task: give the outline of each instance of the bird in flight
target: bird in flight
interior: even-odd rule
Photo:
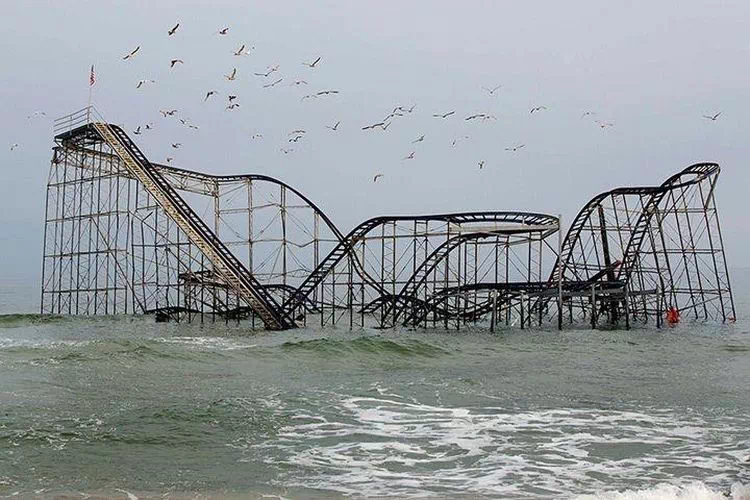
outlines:
[[[262,77],[267,77],[271,74],[279,70],[279,65],[274,65],[276,66],[270,66],[267,71],[266,73],[254,73],[254,75]]]
[[[35,111],[31,113],[33,114],[28,115],[27,119],[30,119],[35,118],[41,116],[46,116],[46,112],[42,111]]]
[[[153,129],[153,124],[151,123],[147,123],[145,126],[145,130],[149,130]]]
[[[311,68],[315,68],[316,64],[320,61],[322,57],[320,56],[312,62],[311,63],[305,62],[301,63]]]
[[[325,91],[320,91],[316,94],[317,96],[328,95],[338,94],[340,92],[337,90],[323,90]]]
[[[235,68],[234,67],[232,71],[229,75],[225,75],[226,79],[230,81],[234,81],[236,78],[237,69]]]
[[[229,95],[228,97],[228,101],[230,104],[238,97],[235,95]]]
[[[123,57],[123,60],[126,60],[130,59],[135,56],[135,55],[140,49],[140,45],[133,50],[129,53]]]
[[[234,52],[234,55],[237,56],[249,55],[249,50],[247,49],[245,44],[242,44],[237,51]]]
[[[481,119],[484,121],[491,119],[496,119],[495,115],[491,115],[483,113],[479,113],[477,114],[471,115],[465,118],[465,121],[470,121],[476,119]]]
[[[339,125],[342,122],[339,120],[332,126],[326,125],[326,129],[327,128],[331,130],[336,131],[337,130]]]
[[[480,170],[483,169],[485,162],[486,161],[482,160],[478,162],[478,165]]]
[[[498,85],[492,88],[484,87],[481,88],[486,91],[487,91],[489,95],[494,95],[496,91],[500,89],[502,86],[503,85]]]
[[[520,145],[512,147],[506,147],[505,150],[511,152],[515,152],[519,150],[525,146],[525,144],[520,144]]]
[[[176,114],[177,112],[176,108],[171,110],[167,110],[167,111],[160,110],[160,112],[165,118],[168,116],[172,116]]]
[[[280,151],[285,154],[288,154],[294,151],[294,149],[292,148],[287,149],[283,148],[281,148]]]
[[[139,81],[136,88],[139,89],[144,85],[154,83],[156,82],[153,80],[145,79],[141,79],[143,80],[139,80]]]
[[[424,134],[422,135],[415,140],[411,142],[413,143],[416,143],[424,141],[425,136]]]
[[[228,27],[224,27],[218,31],[218,34],[223,36],[228,34],[230,28]]]
[[[181,143],[173,143],[172,142],[171,147],[175,149],[179,149],[181,147]]]
[[[441,114],[440,113],[434,114],[433,113],[433,117],[446,119],[447,118],[452,115],[455,114],[455,111],[456,110]]]
[[[275,81],[271,83],[263,85],[263,88],[269,88],[274,86],[278,84],[282,81],[283,81],[283,78],[280,78]]]
[[[12,143],[10,147],[10,151],[12,151],[19,147],[19,144],[17,143]]]
[[[174,59],[170,61],[170,68],[175,68],[173,67],[177,64],[183,64],[184,62],[183,60],[179,59]]]
[[[233,110],[236,108],[240,107],[240,104],[238,103],[231,103],[233,104],[229,104],[226,108],[226,110]]]
[[[219,91],[211,90],[206,93],[204,100],[204,102],[206,101],[212,96],[219,93],[217,92]]]
[[[251,139],[255,140],[264,138],[263,137],[262,134],[258,133],[256,133],[251,135]]]
[[[412,151],[405,157],[401,160],[409,160],[414,158],[415,153],[416,152]]]
[[[166,161],[167,163],[171,163],[172,162],[174,158],[172,157],[166,157]]]
[[[711,116],[705,115],[703,115],[703,117],[712,121],[716,121],[718,118],[722,113],[723,112],[719,112]]]
[[[377,182],[377,181],[379,178],[384,176],[385,175],[381,173],[377,173],[379,174],[374,175],[373,180],[374,183]]]
[[[538,107],[534,107],[530,110],[530,114],[532,114],[539,111],[546,110],[547,110],[547,107],[543,106],[536,106]]]
[[[295,143],[302,139],[305,136],[301,135],[297,135],[288,139],[288,142],[292,143],[293,142]]]
[[[464,136],[460,138],[454,138],[451,145],[453,146],[451,147],[455,147],[460,140],[464,140],[469,138],[469,136]]]
[[[380,122],[362,127],[362,130],[369,130],[374,129],[379,127],[383,129],[384,131],[387,126],[386,122]]]
[[[305,80],[297,80],[290,83],[290,86],[307,85],[308,81],[307,83]]]
[[[581,115],[581,119],[582,118],[589,116],[593,116],[597,113],[590,111],[586,111]]]
[[[309,94],[304,96],[299,100],[303,101],[307,99],[317,99],[318,96],[315,94]]]
[[[307,132],[303,129],[297,129],[292,131],[287,135],[290,136],[304,134]]]
[[[141,126],[138,126],[133,132],[133,134],[138,135],[140,135],[142,133],[141,130]]]
[[[176,32],[180,25],[180,23],[177,23],[175,26],[168,31],[168,35],[171,36]]]
[[[610,122],[607,122],[597,121],[598,126],[603,129],[614,126],[614,124]]]

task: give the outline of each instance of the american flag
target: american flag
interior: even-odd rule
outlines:
[[[92,64],[90,72],[90,86],[92,86],[94,85],[96,80],[95,77],[94,67]]]

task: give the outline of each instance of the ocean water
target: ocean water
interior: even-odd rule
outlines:
[[[2,287],[0,298],[0,370],[0,497],[239,498],[326,498],[347,497],[689,499],[750,498],[750,320],[750,271],[733,272],[739,321],[726,325],[686,323],[667,329],[533,331],[513,329],[492,334],[482,329],[455,331],[362,331],[305,329],[278,333],[254,333],[236,325],[158,324],[145,317],[66,318],[12,313],[35,310],[37,294],[18,283]]]

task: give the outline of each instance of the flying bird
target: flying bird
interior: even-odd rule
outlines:
[[[484,87],[481,88],[486,91],[487,91],[489,95],[494,95],[496,91],[500,89],[502,86],[503,85],[498,85],[492,88]]]
[[[298,129],[291,131],[288,135],[288,136],[304,134],[306,133],[306,131],[302,129]]]
[[[614,126],[614,124],[610,122],[607,122],[597,121],[598,126],[603,129]]]
[[[244,51],[246,46],[247,45],[243,44],[234,52],[235,57],[236,56],[248,55],[249,53]]]
[[[19,144],[17,143],[12,143],[10,147],[10,151],[12,151],[19,147]]]
[[[179,149],[181,147],[181,143],[173,143],[172,142],[171,147],[175,149]]]
[[[547,107],[543,106],[536,106],[538,107],[533,107],[530,112],[530,114],[532,114],[539,111],[546,110],[547,110]]]
[[[31,114],[26,117],[29,119],[35,118],[41,116],[46,116],[46,112],[42,111],[35,111]]]
[[[337,94],[340,92],[337,90],[322,90],[324,91],[318,91],[316,95],[320,96],[322,95],[326,95]]]
[[[229,95],[228,97],[228,101],[230,104],[238,97],[235,95]]]
[[[336,131],[338,127],[341,122],[342,121],[338,121],[332,126],[325,125],[327,126],[325,127],[334,131]]]
[[[493,115],[489,115],[484,113],[480,113],[472,115],[471,115],[465,118],[465,121],[470,121],[476,119],[481,119],[484,121],[491,119],[495,119],[497,118]]]
[[[166,111],[160,110],[160,113],[166,118],[167,116],[171,116],[175,115],[178,111],[175,109],[174,109]]]
[[[469,138],[469,136],[464,136],[460,138],[454,138],[451,144],[453,146],[451,147],[455,147],[460,140],[470,139]]]
[[[220,29],[218,32],[219,35],[227,35],[230,28],[228,27],[227,27]]]
[[[135,56],[136,53],[140,50],[140,46],[137,46],[136,48],[122,58],[124,59],[122,60],[126,60],[130,59]]]
[[[166,161],[167,163],[171,163],[172,162],[174,158],[172,157],[166,157]]]
[[[153,80],[146,79],[142,79],[141,81],[140,79],[136,87],[138,89],[139,89],[144,85],[154,83],[156,82]]]
[[[175,26],[168,31],[168,35],[171,36],[176,32],[180,25],[180,23],[177,23]]]
[[[278,71],[279,67],[278,65],[274,66],[269,67],[266,73],[254,73],[254,75],[262,77],[267,77],[271,74],[277,71]]]
[[[456,113],[455,112],[455,111],[456,110],[441,114],[440,113],[434,114],[433,113],[433,117],[442,118],[444,119]]]
[[[241,106],[240,105],[239,103],[231,103],[233,104],[229,104],[226,108],[226,110],[232,110]]]
[[[478,165],[480,170],[483,169],[485,162],[486,161],[482,160],[478,162]]]
[[[416,152],[412,151],[405,157],[401,160],[409,160],[414,158],[415,153]]]
[[[255,140],[264,138],[263,137],[263,135],[259,133],[256,133],[251,135],[251,139]]]
[[[204,101],[205,102],[212,96],[219,93],[217,92],[219,91],[212,90],[210,91],[208,91],[205,96]]]
[[[230,81],[234,81],[236,78],[237,69],[235,68],[234,67],[232,71],[229,75],[225,75],[226,79]]]
[[[373,178],[373,182],[376,183],[379,178],[384,176],[385,175],[381,173],[377,173]]]
[[[303,101],[307,99],[317,99],[318,96],[315,94],[309,94],[304,96],[299,100]]]
[[[294,149],[292,148],[287,149],[283,148],[281,148],[280,151],[285,154],[288,154],[294,151]]]
[[[184,62],[183,60],[179,59],[174,59],[170,61],[170,68],[175,68],[173,67],[177,64],[183,64]]]
[[[412,141],[412,143],[416,143],[424,141],[425,135],[421,135],[421,136],[416,139],[417,140]]]
[[[263,85],[263,88],[269,88],[274,86],[283,81],[283,78],[279,78],[279,79],[271,83]]]
[[[301,63],[311,68],[315,68],[316,64],[320,61],[322,57],[319,56],[319,57],[312,62],[311,63],[305,62]]]
[[[290,86],[307,85],[308,81],[307,83],[305,80],[296,80],[290,84]]]
[[[712,121],[716,121],[718,118],[722,113],[723,112],[719,112],[711,116],[705,115],[703,115],[703,117]]]
[[[385,122],[380,122],[362,127],[362,130],[370,130],[379,127],[383,128],[383,130],[385,130],[386,124]]]
[[[153,124],[151,123],[147,123],[145,126],[145,130],[149,130],[153,129]]]
[[[506,151],[515,152],[519,150],[525,146],[525,144],[520,144],[520,145],[512,147],[506,147],[505,149]]]
[[[141,130],[141,126],[138,126],[133,132],[133,134],[138,135],[140,135],[142,133]]]
[[[587,116],[592,116],[596,115],[596,113],[591,111],[585,111],[581,116],[581,118],[583,118]]]
[[[292,142],[296,143],[297,142],[305,136],[302,135],[298,135],[288,139],[288,142],[292,143]]]

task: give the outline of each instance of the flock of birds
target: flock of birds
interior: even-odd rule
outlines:
[[[386,132],[394,121],[411,114],[415,111],[416,105],[407,106],[396,105],[391,112],[383,118],[361,126],[361,131],[373,131]],[[263,89],[269,89],[284,83],[284,78],[279,73],[280,65],[273,65],[260,72],[254,72],[253,75],[263,79]],[[305,138],[306,130],[297,129],[288,134],[288,145],[279,149],[284,155],[294,152],[294,145]],[[496,116],[487,112],[479,112],[463,117],[464,122],[483,122],[497,120]],[[302,96],[300,100],[317,99],[339,94],[339,90],[326,89]],[[614,123],[595,119],[596,113],[592,111],[583,111],[581,118],[592,118],[594,124],[603,129],[614,127]],[[403,157],[402,162],[415,159],[417,152],[416,144],[424,142],[426,135],[423,134],[411,141],[411,151]],[[432,117],[439,120],[456,119],[457,109],[432,113]],[[232,111],[239,108],[238,94],[227,94],[226,111]],[[255,48],[244,43],[231,53],[238,57],[250,55]],[[321,55],[310,61],[303,61],[302,65],[311,70],[317,69],[324,59]],[[135,135],[139,135],[154,128],[153,121],[138,126],[131,132]],[[484,86],[480,88],[490,97],[497,95],[503,85],[495,85],[491,87]],[[129,61],[137,57],[141,50],[139,45],[122,56],[123,61]],[[164,119],[175,118],[180,113],[178,109],[158,110]],[[221,94],[218,90],[208,89],[203,97],[203,102],[216,99]],[[238,71],[235,67],[223,76],[227,81],[232,82],[238,80]],[[141,89],[156,83],[154,79],[139,79],[135,89]],[[196,130],[200,127],[186,118],[177,118],[182,126]],[[549,111],[548,106],[538,105],[530,109],[529,114],[534,115]],[[505,147],[506,152],[515,153],[526,147],[525,143]],[[168,37],[174,37],[181,28],[179,22],[166,31]],[[214,33],[220,37],[229,37],[230,27],[223,27]],[[342,121],[338,120],[334,123],[324,127],[334,133],[339,130]],[[290,86],[298,87],[309,84],[305,79],[296,79],[291,81]],[[175,58],[169,61],[170,70],[184,63],[183,59]],[[703,115],[703,118],[715,122],[722,115],[721,111],[711,115]],[[31,119],[47,116],[45,111],[35,111],[27,117]],[[466,135],[452,139],[451,146],[456,147],[459,142],[470,138]],[[261,140],[264,136],[258,132],[250,135],[251,140]],[[372,176],[372,182],[376,182],[385,175],[379,172]],[[183,145],[175,141],[170,148],[177,150]],[[485,165],[485,160],[479,160],[477,164],[480,171]],[[14,142],[10,147],[10,151],[15,151],[20,145]],[[175,158],[167,155],[165,161],[170,164]]]

